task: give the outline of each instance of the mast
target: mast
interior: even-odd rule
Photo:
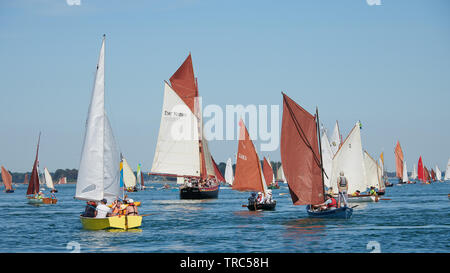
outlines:
[[[318,135],[318,142],[319,146],[320,160],[321,174],[322,182],[323,196],[325,196],[324,178],[323,160],[322,156],[321,141],[321,135],[319,125],[320,124],[319,121],[318,108],[316,105],[316,124]],[[328,176],[327,177],[328,179]]]

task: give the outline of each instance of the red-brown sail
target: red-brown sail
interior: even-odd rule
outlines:
[[[38,143],[37,147],[36,156],[31,174],[31,175],[27,191],[26,195],[35,194],[39,192],[39,178],[37,170],[38,160],[38,156],[40,137],[40,133],[39,135]]]
[[[399,141],[398,141],[395,149],[396,167],[396,175],[398,178],[402,178],[403,176],[403,161],[404,159],[403,154]]]
[[[427,170],[426,166],[424,166],[425,181],[427,182],[430,181],[430,177],[428,169]]]
[[[259,159],[252,141],[249,136],[248,132],[241,118],[239,123],[240,129],[238,145],[238,154],[236,162],[235,173],[235,178],[232,187],[233,190],[246,191],[257,191],[264,192],[263,180],[260,163]]]
[[[435,169],[431,169],[431,175],[432,181],[436,181],[436,174],[434,170]]]
[[[214,167],[215,177],[216,175],[216,180],[219,182],[225,182],[225,180],[220,171],[213,157],[211,155],[212,162]]]
[[[169,80],[173,89],[191,110],[194,113],[195,98],[198,96],[197,82],[195,78],[192,61],[191,54],[189,54],[187,58],[174,74],[173,74]]]
[[[3,182],[5,186],[5,190],[7,191],[12,190],[12,177],[10,173],[2,166],[1,167],[1,175]]]
[[[264,156],[263,168],[263,172],[264,176],[267,186],[270,186],[272,182],[273,178],[273,170],[266,158]]]
[[[421,155],[418,162],[418,180],[423,182],[427,181],[425,179],[425,173],[422,160],[422,159]]]
[[[24,180],[23,184],[28,184],[29,182],[28,174],[25,174]]]
[[[297,205],[318,204],[324,201],[323,191],[324,191],[322,176],[322,167],[318,143],[318,131],[316,117],[309,113],[286,95],[283,93],[283,111],[281,135],[281,146],[280,150],[281,154],[281,160],[285,177],[288,184],[293,204]]]

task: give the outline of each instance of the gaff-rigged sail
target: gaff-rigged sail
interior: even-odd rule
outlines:
[[[217,181],[222,183],[226,181],[224,177],[222,175],[216,163],[212,157],[211,157],[214,168],[214,170]]]
[[[1,166],[1,175],[5,188],[6,191],[12,190],[12,177],[10,173],[3,167],[5,166]]]
[[[266,158],[264,156],[263,165],[263,172],[267,187],[268,186],[270,186],[272,184],[274,176],[273,174],[273,170],[270,164]]]
[[[425,170],[423,164],[422,158],[420,155],[418,163],[418,180],[424,182],[426,182],[425,174]]]
[[[293,204],[297,205],[318,204],[324,202],[324,187],[322,177],[322,164],[319,149],[318,129],[316,117],[312,115],[283,93],[283,109],[282,124],[280,144],[281,159],[284,172],[288,185]]]
[[[435,166],[436,172],[436,179],[440,181],[442,180],[442,173],[437,165]]]
[[[27,190],[26,195],[30,195],[35,194],[39,192],[39,175],[37,170],[38,164],[38,154],[39,150],[40,134],[39,135],[37,147],[36,155],[33,167],[31,174],[30,181],[29,181]]]
[[[47,168],[44,168],[44,173],[46,186],[50,189],[54,189],[54,184],[51,176]]]
[[[403,162],[404,158],[403,154],[399,141],[398,141],[394,151],[395,155],[396,163],[396,176],[401,179],[403,176]]]
[[[408,182],[407,166],[406,161],[405,159],[403,162],[403,169],[402,182]]]
[[[244,191],[255,191],[264,192],[265,195],[267,191],[267,187],[262,171],[260,161],[253,143],[243,122],[241,118],[239,123],[240,131],[239,135],[238,148],[234,181],[232,187],[233,190]]]
[[[338,122],[337,120],[334,128],[333,133],[330,140],[330,147],[332,151],[333,154],[331,155],[333,156],[335,155],[339,148],[342,143],[339,127]]]

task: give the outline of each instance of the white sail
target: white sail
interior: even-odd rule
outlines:
[[[367,187],[364,160],[361,141],[360,128],[358,124],[353,127],[350,133],[333,158],[331,178],[332,183],[337,189],[337,183],[341,170],[348,181],[348,193],[354,193],[357,189],[361,192],[366,191]]]
[[[104,105],[104,61],[105,39],[103,38],[96,74],[94,86],[86,122],[86,127],[77,181],[75,198],[81,200],[90,200],[99,201],[105,197],[110,203],[114,198],[119,197],[119,170],[120,156],[114,138],[110,124],[105,112]]]
[[[54,189],[54,186],[52,178],[47,168],[44,168],[45,182],[47,187],[51,189]]]
[[[339,148],[341,141],[340,137],[340,133],[339,128],[337,120],[334,128],[333,133],[330,139],[330,146],[333,153],[333,157],[335,155]]]
[[[180,185],[185,183],[184,182],[185,178],[183,177],[177,177],[177,183],[175,183]]]
[[[383,191],[384,191],[386,187],[383,179],[383,172],[381,167],[382,166],[378,164],[377,169],[378,179],[379,183],[378,190]]]
[[[406,159],[404,159],[403,164],[403,173],[402,177],[403,175],[402,181],[404,182],[408,182],[408,178],[407,169]]]
[[[336,188],[336,186],[333,186],[331,182],[332,162],[333,158],[333,154],[327,135],[324,133],[321,138],[321,145],[322,153],[323,167],[325,174],[323,175],[325,187],[329,188],[331,187]]]
[[[447,164],[445,175],[444,178],[444,180],[450,180],[450,157]]]
[[[417,175],[418,177],[416,167],[417,166],[413,165],[413,171],[411,177],[412,181],[413,180],[417,179]]]
[[[233,176],[232,161],[229,157],[226,163],[225,174],[224,172],[225,177],[224,177],[227,183],[231,185],[233,184],[234,177]]]
[[[272,171],[272,179],[271,184],[274,184],[275,182],[275,175]],[[269,163],[270,168],[272,168],[272,170],[273,170],[270,159],[269,155],[267,158],[268,165]]]
[[[379,160],[378,164],[381,170],[381,176],[385,175],[384,174],[384,168],[383,163],[380,157]]]
[[[367,152],[368,151],[364,151],[364,162],[366,173],[366,184],[368,188],[372,187],[372,186],[376,188],[381,189],[380,184],[381,176],[379,172],[379,167],[377,163]]]
[[[164,94],[164,98],[160,128],[152,167],[151,171],[155,173],[172,174],[190,176],[200,176],[200,164],[199,143],[197,119],[189,108],[169,85],[165,81]]]
[[[123,164],[123,182],[125,187],[128,188],[132,188],[136,186],[136,178],[133,171],[128,163],[125,158],[122,158]]]
[[[440,181],[441,181],[442,177],[442,174],[440,170],[436,164],[435,170],[436,172],[436,179]]]
[[[205,160],[206,169],[207,173],[207,176],[210,177],[212,176],[215,177],[215,173],[214,166],[212,160],[211,154],[209,148],[208,142],[204,136],[204,134],[202,134],[202,144],[204,148],[203,151],[204,151],[203,153]]]

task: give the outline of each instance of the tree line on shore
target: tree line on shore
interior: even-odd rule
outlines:
[[[67,183],[76,182],[78,174],[78,169],[58,169],[54,172],[50,172],[52,178],[56,183],[61,177],[66,177]],[[12,181],[15,183],[22,183],[25,179],[25,175],[28,174],[28,180],[32,172],[19,173],[21,172],[10,172],[12,176]],[[271,161],[271,163],[275,177],[279,167],[281,164],[281,162],[275,162]],[[227,163],[221,162],[217,165],[220,172],[224,175],[226,166]],[[153,177],[154,180],[158,180],[169,181],[175,180],[174,178],[162,177]],[[149,180],[150,178],[147,172],[142,172],[145,180]],[[394,172],[386,172],[388,177],[395,177],[396,173]],[[235,164],[233,164],[233,174],[235,171]],[[261,165],[264,163],[261,161]],[[0,181],[2,181],[1,176]],[[135,174],[136,176],[136,171]]]

